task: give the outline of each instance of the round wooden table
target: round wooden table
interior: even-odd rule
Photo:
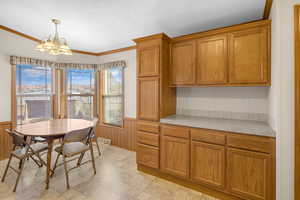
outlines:
[[[85,129],[86,128],[93,127],[93,122],[85,120],[79,119],[55,119],[53,120],[43,121],[39,122],[22,125],[18,125],[14,130],[18,133],[25,136],[37,136],[45,138],[48,144],[47,161],[47,169],[46,174],[47,172],[46,181],[46,189],[50,188],[49,187],[49,183],[51,170],[51,157],[53,145],[53,141],[54,139],[63,138],[65,134],[69,133],[75,130]]]

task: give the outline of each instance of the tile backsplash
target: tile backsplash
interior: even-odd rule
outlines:
[[[177,88],[177,114],[196,116],[211,117],[217,118],[236,119],[247,120],[264,121],[268,121],[268,97],[269,87],[210,87],[208,88]]]

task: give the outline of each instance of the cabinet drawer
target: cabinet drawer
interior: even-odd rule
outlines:
[[[188,128],[181,127],[177,126],[171,126],[163,125],[162,128],[162,134],[166,136],[171,136],[181,138],[187,138],[187,140],[190,136],[189,137],[189,132],[190,132]]]
[[[137,145],[137,163],[140,164],[150,167],[158,169],[159,167],[159,152],[158,148],[149,146],[148,145],[138,144]]]
[[[260,152],[271,153],[273,152],[274,144],[275,141],[271,138],[260,137],[256,136],[243,135],[239,134],[231,134],[227,136],[227,143],[229,147],[234,147],[242,149],[251,150]]]
[[[141,131],[138,131],[137,138],[138,143],[146,144],[158,147],[159,145],[159,135],[157,134],[149,133]]]
[[[144,121],[139,121],[137,127],[138,125],[138,130],[140,131],[144,131],[154,133],[159,133],[159,123],[156,123]]]
[[[226,140],[226,134],[222,132],[212,130],[202,129],[192,129],[191,132],[191,136],[192,140],[201,141],[216,144],[224,145]]]

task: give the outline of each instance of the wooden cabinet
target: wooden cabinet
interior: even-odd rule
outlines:
[[[137,142],[143,144],[154,146],[158,147],[159,145],[159,136],[158,134],[150,133],[142,131],[138,131],[137,134]]]
[[[137,74],[138,72],[138,77],[149,76],[158,76],[159,74],[160,59],[159,58],[159,46],[152,46],[148,47],[140,48],[137,54],[138,65]]]
[[[195,41],[190,41],[186,42],[182,42],[174,44],[171,47],[171,76],[172,84],[179,84],[177,85],[186,84],[195,84],[195,76],[196,70],[195,66],[196,62],[196,57],[195,53],[196,45]]]
[[[137,102],[138,106],[138,115],[139,119],[146,120],[158,121],[159,119],[159,78],[155,77],[148,77],[146,78],[142,78],[138,79],[138,92],[137,96],[138,96]]]
[[[157,169],[159,168],[159,151],[157,147],[154,147],[142,144],[137,144],[137,163],[145,166]]]
[[[219,189],[223,189],[225,185],[225,146],[211,144],[200,142],[192,141],[191,144],[191,180],[200,183],[215,187]]]
[[[197,63],[196,67],[197,75],[197,84],[226,84],[228,77],[227,47],[227,34],[222,35],[207,37],[197,40],[197,55],[196,53]]]
[[[270,65],[270,21],[263,21],[229,27],[178,37],[172,39],[170,69],[172,72],[172,79],[171,86],[236,86],[240,85],[245,86],[266,86],[270,84],[270,76],[271,72]]]
[[[164,172],[183,178],[188,179],[189,177],[189,140],[180,138],[166,136],[162,136],[161,151],[161,170]]]
[[[270,192],[273,183],[271,181],[271,170],[272,172],[271,163],[271,155],[269,154],[249,151],[232,148],[229,148],[227,155],[228,162],[227,167],[227,176],[228,189],[230,193],[238,195],[246,199],[255,200],[269,200],[271,195]]]
[[[267,83],[269,79],[269,64],[268,45],[268,27],[259,27],[257,28],[249,29],[230,33],[229,54],[229,64],[230,74],[229,79],[230,83],[237,84],[252,84]]]

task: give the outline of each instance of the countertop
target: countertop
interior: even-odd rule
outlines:
[[[225,131],[244,134],[261,136],[272,137],[276,137],[276,134],[267,122],[254,121],[244,120],[226,119],[216,118],[200,117],[180,115],[172,115],[161,119],[160,122],[165,124],[178,125],[197,128],[211,129],[216,130]]]

